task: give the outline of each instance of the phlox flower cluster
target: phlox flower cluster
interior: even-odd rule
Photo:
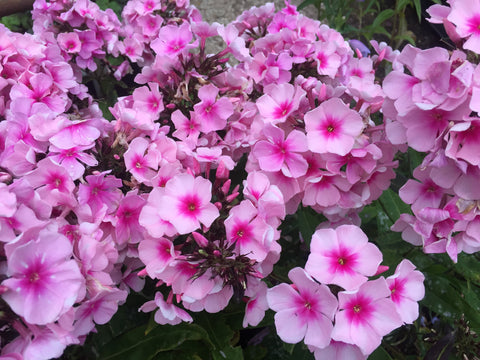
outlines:
[[[393,160],[400,142],[387,137],[393,122],[385,127],[378,118],[385,94],[375,80],[375,70],[385,57],[402,65],[402,56],[379,44],[376,55],[368,58],[353,50],[338,32],[297,12],[287,1],[285,8],[276,13],[272,3],[246,11],[229,25],[208,24],[187,0],[130,0],[119,17],[111,10],[102,10],[91,0],[36,0],[33,12],[34,34],[16,34],[0,26],[0,312],[8,324],[1,328],[1,355],[26,359],[47,359],[60,356],[69,344],[81,344],[97,324],[106,324],[132,291],[141,292],[146,281],[155,285],[155,294],[139,310],[154,313],[154,320],[161,325],[192,321],[196,311],[219,312],[232,301],[246,301],[243,326],[258,325],[269,308],[275,310],[278,335],[291,344],[304,340],[316,357],[339,358],[352,354],[362,359],[376,348],[385,334],[418,316],[417,301],[423,297],[423,277],[408,260],[400,263],[392,277],[369,279],[383,270],[381,253],[360,230],[358,212],[388,188],[398,162]],[[294,214],[299,206],[310,206],[329,220],[314,235],[306,268],[293,268],[288,276],[294,285],[280,284],[269,290],[265,281],[281,255],[279,226],[288,214]],[[111,122],[100,97],[101,81],[110,81],[119,94],[110,104]],[[447,159],[452,151],[472,165],[469,151],[458,148],[465,131],[458,127],[446,140],[456,144],[456,150],[444,150]],[[225,48],[216,54],[207,54],[207,42],[213,37],[223,38]],[[465,164],[458,181],[469,182],[477,171]],[[389,96],[384,112],[394,113],[394,96],[386,81],[385,93]],[[444,110],[452,112],[463,101],[459,94]],[[456,95],[466,75],[460,70],[459,81],[450,87]],[[422,104],[438,103],[440,95],[431,93]],[[406,77],[397,65],[393,77]],[[456,64],[461,55],[442,61]],[[474,201],[463,193],[463,201]]]
[[[311,251],[304,269],[298,267],[291,270],[288,275],[293,284],[282,283],[268,290],[267,295],[268,306],[275,311],[275,324],[279,338],[288,343],[297,343],[303,340],[317,359],[333,358],[364,359],[380,345],[382,337],[405,323],[412,323],[418,316],[418,302],[424,295],[423,276],[409,260],[403,260],[397,267],[394,274],[388,278],[379,277],[374,280],[368,279],[385,271],[385,267],[381,266],[382,258],[380,250],[370,242],[360,228],[354,225],[342,225],[334,229],[319,229],[313,235],[311,243]]]
[[[403,239],[413,244],[423,246],[425,253],[447,253],[455,262],[459,252],[473,253],[480,250],[480,235],[477,231],[479,220],[478,203],[480,199],[477,182],[480,171],[479,124],[479,80],[480,68],[469,60],[471,52],[480,53],[478,42],[478,20],[480,16],[480,3],[460,0],[450,2],[452,7],[436,5],[429,9],[432,22],[443,23],[453,41],[460,47],[451,53],[441,48],[421,50],[411,46],[405,47],[395,60],[397,69],[388,74],[384,81],[383,86],[386,97],[382,108],[386,118],[386,133],[391,142],[398,145],[405,144],[417,151],[428,153],[423,161],[414,171],[415,180],[408,180],[399,193],[402,200],[411,205],[412,214],[403,214],[391,229],[402,232]]]

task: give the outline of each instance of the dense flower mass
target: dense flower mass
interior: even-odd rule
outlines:
[[[188,1],[129,0],[119,18],[111,9],[103,10],[91,0],[35,1],[33,13],[33,35],[15,33],[0,24],[0,312],[10,319],[0,332],[8,334],[8,340],[0,339],[1,355],[26,359],[46,359],[59,356],[69,344],[81,344],[97,324],[106,324],[131,292],[140,292],[148,281],[159,289],[139,310],[152,313],[156,323],[173,325],[193,321],[192,312],[220,312],[234,299],[246,300],[244,326],[259,324],[268,308],[274,311],[278,336],[287,343],[304,342],[316,358],[363,359],[375,350],[385,334],[418,318],[418,302],[424,296],[423,276],[408,259],[401,262],[392,276],[383,278],[382,254],[360,228],[359,212],[388,189],[398,163],[394,155],[409,146],[428,155],[400,191],[401,198],[412,207],[413,215],[404,213],[394,226],[410,244],[423,245],[425,252],[446,252],[455,260],[460,251],[471,253],[480,250],[479,204],[480,151],[478,146],[480,74],[465,52],[405,47],[401,53],[373,42],[377,55],[354,51],[338,32],[301,14],[290,4],[277,13],[271,4],[245,11],[231,25],[208,24]],[[295,214],[299,206],[310,207],[328,219],[313,234],[305,268],[295,267],[288,274],[292,285],[268,278],[282,254],[280,225],[288,214]],[[451,24],[463,49],[479,52],[478,14],[467,13],[465,0],[456,0],[451,7],[432,7],[432,20]],[[385,58],[393,64],[381,87],[375,80],[375,72]],[[207,39],[218,36],[225,42],[223,51],[207,54]]]

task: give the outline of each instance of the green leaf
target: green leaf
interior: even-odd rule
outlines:
[[[194,315],[194,323],[202,327],[207,334],[214,348],[215,349],[220,350],[226,348],[231,345],[230,342],[234,336],[234,332],[227,324],[224,316],[220,313],[212,314],[204,312],[200,312]]]
[[[392,9],[386,9],[384,10],[378,14],[372,24],[372,27],[375,28],[380,26],[385,21],[395,15],[395,11]]]
[[[216,350],[212,352],[212,355],[214,360],[244,360],[242,348],[238,346],[236,347],[229,346],[220,350]]]
[[[309,5],[315,5],[317,8],[318,4],[322,1],[318,0],[305,0],[297,6],[297,9],[300,10],[304,8]]]
[[[380,345],[368,358],[368,360],[393,360],[389,353],[381,346]]]
[[[410,213],[410,206],[402,201],[397,193],[393,192],[390,188],[383,192],[378,201],[392,223],[399,219],[401,213]]]
[[[299,229],[304,240],[307,245],[310,246],[311,238],[317,226],[324,220],[323,216],[319,214],[309,207],[300,207],[297,212]]]
[[[414,0],[414,5],[417,15],[419,23],[421,20],[421,9],[422,11],[420,0]]]
[[[153,359],[158,353],[176,349],[183,343],[188,340],[199,340],[203,341],[204,345],[211,346],[208,335],[202,328],[194,324],[181,324],[173,326],[169,325],[160,326],[146,334],[146,326],[144,325],[127,332],[122,335],[115,338],[104,346],[101,349],[100,359],[105,360],[122,360],[126,359],[133,360],[146,360]]]

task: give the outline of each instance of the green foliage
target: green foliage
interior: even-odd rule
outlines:
[[[405,13],[409,7],[414,10],[418,21],[421,22],[421,13],[422,9],[420,0],[395,0],[395,6],[393,7],[385,0],[367,0],[363,1],[351,0],[337,1],[339,0],[305,0],[297,7],[301,9],[307,6],[315,6],[318,13],[318,19],[325,22],[330,26],[341,32],[344,37],[349,38],[355,38],[368,41],[379,35],[384,36],[394,48],[397,48],[403,43],[407,42],[413,45],[415,42],[413,33],[408,30]]]
[[[33,23],[31,16],[29,12],[24,12],[26,13],[21,13],[4,16],[0,18],[0,23],[4,25],[12,31],[17,32],[23,33],[31,31]]]

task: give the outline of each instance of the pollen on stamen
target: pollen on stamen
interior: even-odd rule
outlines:
[[[355,305],[353,308],[353,309],[355,313],[359,313],[361,310],[361,306],[359,305]]]

